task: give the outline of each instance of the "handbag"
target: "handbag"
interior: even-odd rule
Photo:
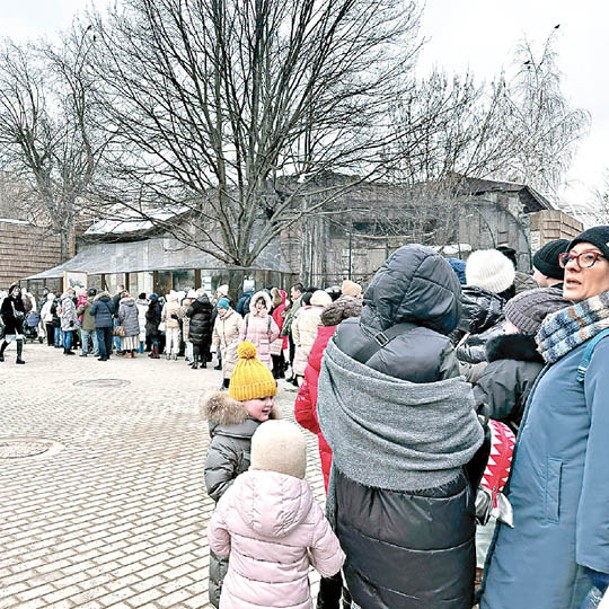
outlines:
[[[124,337],[126,336],[125,327],[120,325],[113,328],[113,335],[119,337]]]
[[[160,322],[158,326],[158,330],[161,332],[166,332],[166,322],[162,321],[163,322]]]

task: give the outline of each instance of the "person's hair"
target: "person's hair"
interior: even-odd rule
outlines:
[[[267,308],[268,308],[266,299],[262,296],[259,296],[254,303],[254,307],[255,306],[260,302],[262,301],[266,309]]]
[[[300,291],[301,293],[304,291],[304,287],[302,283],[299,282],[294,284],[291,287],[292,289]]]

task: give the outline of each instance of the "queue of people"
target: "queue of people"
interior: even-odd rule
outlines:
[[[222,388],[204,400],[202,414],[208,422],[211,442],[203,473],[207,492],[217,505],[208,528],[210,547],[210,601],[214,607],[312,607],[307,574],[311,565],[321,574],[317,609],[472,609],[510,609],[515,607],[594,609],[609,586],[609,408],[609,375],[609,226],[596,226],[573,238],[548,243],[534,255],[532,279],[519,275],[508,248],[473,252],[466,261],[448,260],[429,247],[409,244],[392,253],[364,290],[351,280],[324,290],[295,283],[288,295],[275,287],[257,291],[249,284],[234,308],[225,290],[211,296],[200,290],[132,298],[127,292],[45,294],[40,316],[50,344],[72,354],[78,335],[84,357],[92,352],[105,362],[115,350],[128,359],[149,347],[151,359],[184,357],[193,369],[205,368],[216,353],[223,376]],[[324,514],[306,481],[305,432],[278,417],[275,401],[281,381],[283,390],[298,390],[293,413],[300,426],[316,435],[327,499]],[[0,362],[9,343],[17,342],[17,363],[23,363],[25,304],[19,285],[12,285],[1,306],[3,333]]]

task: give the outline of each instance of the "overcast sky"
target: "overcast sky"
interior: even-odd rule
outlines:
[[[603,65],[609,54],[609,3],[598,0],[427,0],[421,31],[428,40],[422,55],[423,66],[437,66],[451,72],[464,73],[468,68],[476,77],[490,79],[511,62],[516,45],[525,35],[530,41],[542,43],[555,25],[560,24],[557,41],[560,68],[563,73],[563,88],[571,105],[588,110],[592,116],[591,135],[581,144],[569,177],[570,188],[563,194],[572,202],[587,198],[590,190],[603,185],[604,172],[609,168],[609,161],[605,152],[605,142],[609,141],[609,94]],[[0,36],[10,36],[21,40],[46,34],[50,36],[60,28],[68,27],[75,12],[88,5],[88,0],[0,0]],[[96,0],[98,5],[106,5],[111,0]]]

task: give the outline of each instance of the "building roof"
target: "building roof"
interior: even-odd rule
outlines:
[[[212,256],[194,247],[185,245],[172,237],[157,237],[137,241],[121,242],[103,242],[84,245],[77,255],[65,263],[32,276],[26,279],[46,279],[63,277],[64,271],[78,271],[90,274],[102,274],[148,272],[160,270],[203,269],[223,269],[238,268],[223,263]],[[292,272],[277,243],[272,243],[265,248],[252,268],[287,273]]]
[[[477,196],[489,193],[513,193],[518,195],[523,206],[524,213],[532,213],[544,210],[551,210],[555,208],[548,199],[529,186],[514,183],[476,178],[462,178],[457,187],[457,194]]]

